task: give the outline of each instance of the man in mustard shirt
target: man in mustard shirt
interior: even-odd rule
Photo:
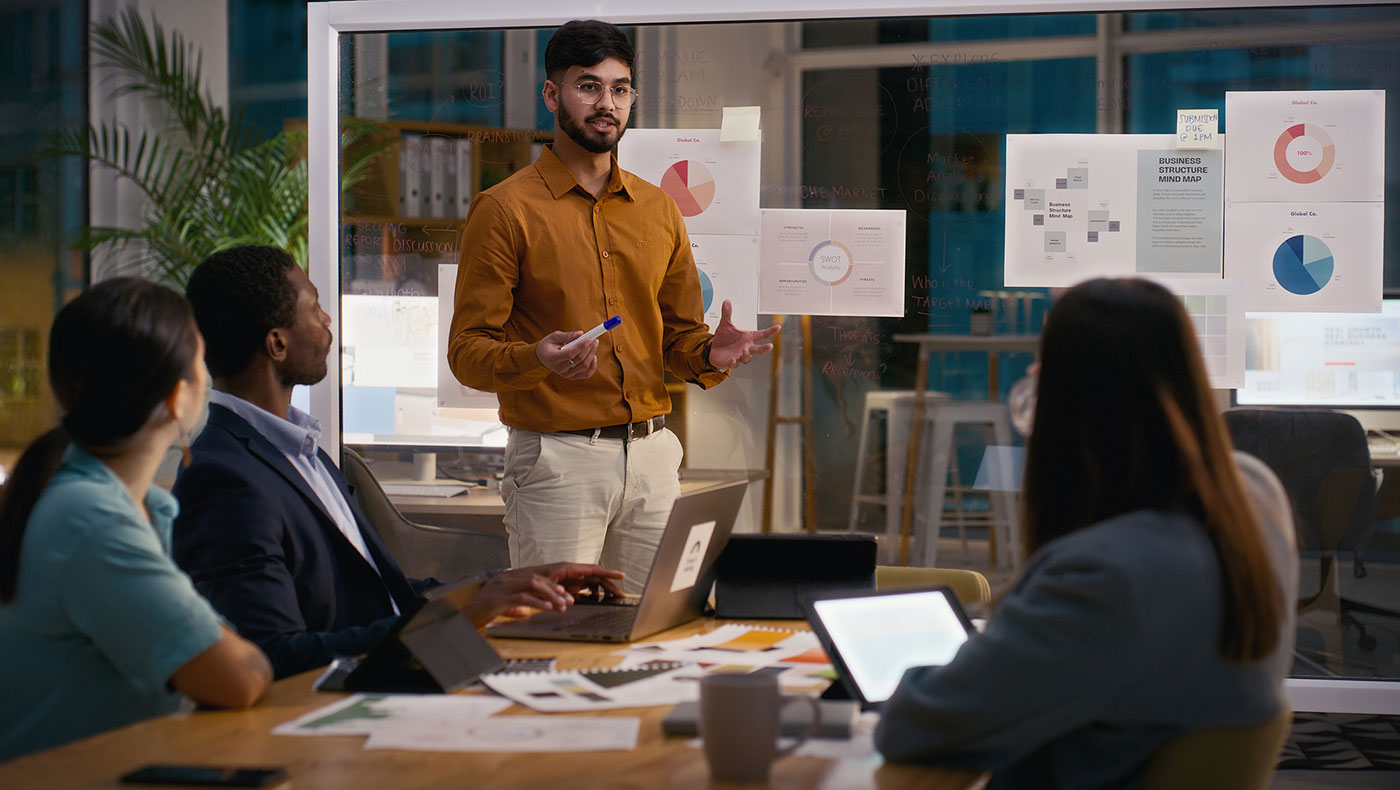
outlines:
[[[697,273],[682,215],[672,199],[660,189],[619,168],[613,151],[625,130],[636,93],[632,84],[633,48],[619,28],[600,21],[572,21],[561,27],[546,46],[543,99],[555,116],[555,139],[533,164],[473,199],[462,244],[447,359],[458,381],[472,388],[498,393],[501,419],[510,429],[502,490],[513,565],[570,560],[599,563],[625,571],[627,591],[640,591],[679,486],[677,474],[683,449],[663,423],[672,406],[663,381],[665,369],[706,389],[726,379],[730,368],[768,351],[777,326],[759,332],[741,331],[732,324],[728,301],[713,335],[705,325]],[[567,343],[615,314],[622,324],[599,338],[565,349]]]

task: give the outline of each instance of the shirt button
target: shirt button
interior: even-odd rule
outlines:
[[[607,259],[609,256],[609,252],[605,250],[601,252],[602,258]]]
[[[612,305],[616,305],[617,303],[617,298],[615,297],[609,297],[608,302],[608,303]]]
[[[596,205],[595,205],[593,209],[593,213],[595,213],[595,214],[600,212],[600,206]]]
[[[618,352],[622,352],[623,350],[623,346],[619,344],[615,346],[615,351]]]

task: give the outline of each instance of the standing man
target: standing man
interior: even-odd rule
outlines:
[[[459,382],[499,395],[501,420],[511,428],[502,487],[512,564],[570,561],[597,562],[626,571],[626,590],[640,591],[676,495],[682,448],[663,422],[672,405],[662,380],[666,369],[706,389],[726,379],[729,369],[769,350],[778,326],[759,332],[740,331],[733,325],[728,301],[713,335],[705,327],[697,272],[682,215],[672,199],[660,189],[619,168],[614,151],[625,130],[636,94],[632,84],[633,48],[619,27],[593,20],[567,22],[545,47],[544,102],[555,115],[555,138],[534,163],[473,199],[461,248],[447,360]],[[622,324],[600,338],[565,349],[567,343],[615,314]]]

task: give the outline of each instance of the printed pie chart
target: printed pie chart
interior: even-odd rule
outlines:
[[[704,312],[708,313],[713,302],[714,292],[713,286],[711,280],[703,270],[696,269],[699,277]]]
[[[715,181],[708,169],[698,162],[691,160],[681,160],[671,165],[663,174],[659,186],[674,199],[684,217],[693,217],[705,211],[711,204],[715,196]]]
[[[1311,295],[1321,290],[1331,280],[1334,270],[1334,259],[1331,251],[1325,243],[1316,237],[1299,234],[1291,237],[1278,247],[1273,258],[1273,269],[1276,280],[1287,291],[1300,295]]]
[[[1276,141],[1274,152],[1274,162],[1281,175],[1293,182],[1301,184],[1313,183],[1322,179],[1332,167],[1335,161],[1336,150],[1332,139],[1322,127],[1315,124],[1304,124],[1300,123],[1287,128]]]

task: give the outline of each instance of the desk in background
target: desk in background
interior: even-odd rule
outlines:
[[[628,715],[642,718],[637,748],[627,752],[545,753],[450,753],[363,750],[363,736],[272,736],[271,728],[340,699],[341,695],[311,691],[317,670],[276,682],[264,700],[247,712],[204,711],[164,716],[0,764],[0,787],[121,788],[116,778],[145,764],[162,763],[285,767],[295,790],[355,790],[359,788],[544,788],[566,790],[586,785],[613,788],[709,788],[711,784],[702,750],[689,747],[687,738],[663,738],[660,723],[669,706],[595,712],[580,715]],[[985,773],[884,764],[876,754],[853,758],[790,757],[775,762],[769,788],[878,788],[882,790],[973,790],[986,784]],[[563,669],[613,664],[615,646],[493,638],[492,643],[504,657],[556,655]],[[674,639],[713,629],[720,623],[703,619],[663,633],[656,638]],[[515,705],[505,715],[530,712]]]
[[[410,520],[446,527],[466,527],[504,533],[501,521],[504,515],[504,506],[498,489],[474,487],[467,493],[451,497],[411,496],[390,496],[391,501]],[[739,480],[746,480],[750,483],[767,478],[764,470],[722,470],[681,468],[680,473],[682,494]],[[381,483],[398,482],[409,482],[410,464],[399,462],[392,464],[378,462],[371,468]]]

